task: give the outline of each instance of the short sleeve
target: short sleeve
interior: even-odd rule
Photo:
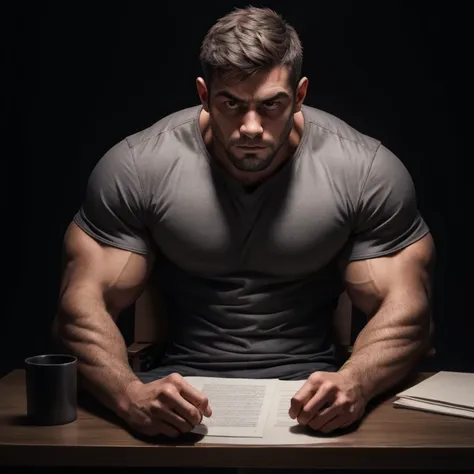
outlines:
[[[349,240],[348,255],[348,260],[358,260],[391,254],[408,246],[429,233],[429,229],[419,211],[414,183],[408,171],[403,164],[392,152],[380,144],[374,157],[361,192],[356,210],[353,229]]]
[[[74,222],[89,235],[102,243],[122,249],[146,255],[150,250],[150,240],[145,218],[145,211],[142,204],[143,196],[133,156],[127,141],[123,140],[107,151],[94,168],[88,180],[84,199],[80,208],[74,218]]]

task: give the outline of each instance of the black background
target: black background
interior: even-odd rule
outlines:
[[[200,43],[211,25],[235,6],[246,6],[246,2],[133,2],[96,4],[83,2],[29,4],[17,2],[4,10],[2,25],[5,60],[3,148],[1,174],[2,303],[0,332],[2,373],[21,365],[24,357],[45,351],[55,309],[59,282],[60,256],[63,233],[80,204],[89,174],[104,152],[120,139],[146,127],[171,112],[199,103],[194,80],[200,73],[198,58]],[[471,56],[468,7],[459,3],[388,2],[290,1],[253,4],[276,8],[299,32],[305,51],[304,73],[310,80],[306,103],[337,115],[361,131],[382,140],[406,164],[416,184],[420,208],[433,233],[438,253],[435,287],[436,344],[439,369],[472,371],[474,360],[470,349],[472,336],[470,223],[471,211],[468,136]]]

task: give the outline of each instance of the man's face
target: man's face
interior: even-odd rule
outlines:
[[[210,122],[215,150],[220,156],[229,161],[237,169],[244,172],[256,172],[264,170],[270,166],[278,152],[285,143],[292,128],[295,109],[295,96],[289,85],[287,68],[282,67],[258,74],[241,83],[227,84],[216,78],[213,82],[209,98],[209,106]]]

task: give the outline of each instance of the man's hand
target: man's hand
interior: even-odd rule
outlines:
[[[192,386],[178,374],[174,373],[162,379],[145,384],[139,381],[132,382],[127,390],[127,402],[122,416],[132,428],[141,433],[149,436],[162,435],[174,438],[183,433],[191,431],[195,425],[201,423],[203,416],[210,417],[212,413],[207,397]]]
[[[343,428],[352,424],[364,414],[367,402],[363,398],[360,387],[346,376],[340,373],[320,372],[314,372],[292,399],[289,414],[292,419],[297,419],[298,423],[308,426],[313,429],[328,433],[338,428]]]

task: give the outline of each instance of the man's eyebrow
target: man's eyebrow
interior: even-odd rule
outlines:
[[[243,103],[247,102],[247,101],[243,99],[236,96],[228,91],[224,90],[223,90],[216,93],[214,97],[225,97],[232,100],[236,102]],[[288,98],[290,97],[288,93],[286,92],[281,91],[272,96],[266,97],[261,98],[256,101],[260,103],[273,101],[282,98]]]

